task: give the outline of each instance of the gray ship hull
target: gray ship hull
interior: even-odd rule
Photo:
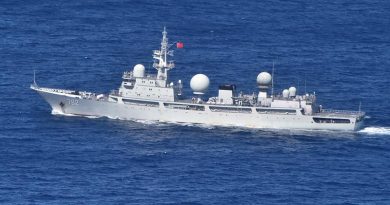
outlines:
[[[186,105],[188,107],[193,104],[187,103],[170,103],[178,106],[167,106],[166,102],[154,102],[154,104],[126,104],[120,99],[115,102],[110,101],[106,99],[102,100],[81,98],[80,96],[64,92],[58,92],[54,89],[44,88],[40,88],[36,86],[30,87],[39,93],[50,105],[53,111],[57,113],[69,114],[85,116],[102,116],[124,120],[146,120],[166,122],[191,123],[196,123],[217,126],[233,126],[253,128],[280,129],[328,130],[353,131],[359,129],[362,125],[361,116],[350,116],[343,115],[333,116],[334,119],[339,118],[348,119],[349,123],[324,123],[314,119],[317,117],[330,117],[324,114],[318,115],[303,115],[298,109],[296,113],[279,113],[277,114],[256,112],[256,107],[244,107],[250,112],[218,112],[212,109],[213,105],[203,104],[201,110],[185,109]]]

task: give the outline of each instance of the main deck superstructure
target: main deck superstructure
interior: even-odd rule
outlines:
[[[273,87],[272,76],[266,72],[260,73],[257,78],[257,82],[259,89],[259,93],[245,94],[236,91],[236,85],[219,85],[218,96],[212,97],[206,100],[203,96],[210,83],[208,77],[202,74],[195,75],[190,82],[194,95],[187,99],[183,99],[183,85],[181,79],[175,82],[170,81],[168,72],[175,67],[174,61],[169,61],[169,57],[173,56],[173,50],[169,50],[172,45],[168,43],[167,33],[164,27],[160,50],[154,50],[153,55],[154,61],[153,66],[157,71],[157,75],[147,74],[143,65],[137,64],[132,71],[125,71],[122,76],[122,82],[119,89],[112,91],[108,94],[100,94],[70,90],[56,89],[39,87],[34,81],[30,88],[36,91],[51,105],[54,112],[68,114],[92,116],[103,116],[128,120],[138,119],[171,122],[198,123],[222,126],[238,126],[256,128],[291,129],[355,130],[361,126],[365,113],[360,111],[340,111],[324,109],[316,104],[316,94],[297,95],[295,86],[287,89],[280,95],[269,94],[269,89]]]

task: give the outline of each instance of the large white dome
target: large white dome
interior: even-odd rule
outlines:
[[[133,76],[137,78],[141,78],[145,76],[145,69],[144,65],[140,64],[138,64],[134,66],[133,71]]]
[[[262,85],[267,85],[271,84],[272,78],[271,74],[270,74],[267,72],[261,72],[257,77],[257,84]]]
[[[193,76],[190,82],[190,86],[194,93],[195,94],[205,94],[203,93],[207,90],[210,83],[210,81],[208,77],[206,75],[202,74],[195,74],[197,75]]]

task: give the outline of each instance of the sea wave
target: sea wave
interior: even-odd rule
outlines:
[[[390,127],[367,127],[357,132],[360,133],[375,135],[390,135]]]
[[[109,119],[117,120],[121,120],[122,119],[117,116],[105,116]]]
[[[135,119],[137,120],[133,120],[133,121],[147,125],[154,125],[160,123],[158,121],[150,120],[141,120]]]

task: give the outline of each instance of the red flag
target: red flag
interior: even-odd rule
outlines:
[[[177,42],[176,45],[177,43],[177,48],[180,49],[182,49],[184,46],[183,42]]]

